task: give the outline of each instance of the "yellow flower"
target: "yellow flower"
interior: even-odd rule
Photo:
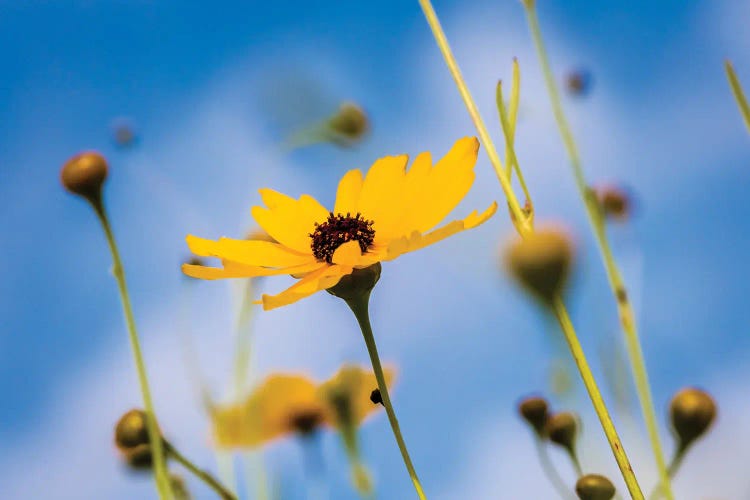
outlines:
[[[373,372],[356,366],[346,365],[329,380],[319,385],[305,376],[286,374],[271,375],[242,403],[215,408],[213,415],[214,437],[217,446],[248,448],[260,446],[275,439],[292,434],[307,435],[324,426],[358,425],[370,414],[381,407],[370,402],[369,393],[378,386]],[[352,418],[349,422],[340,422],[340,405],[343,400]],[[385,375],[388,385],[394,379],[393,369],[385,369]]]
[[[295,199],[270,189],[261,189],[260,193],[265,206],[252,207],[253,218],[269,236],[278,242],[222,238],[216,241],[189,235],[186,242],[195,255],[221,258],[223,269],[185,264],[182,271],[192,277],[204,279],[238,278],[288,274],[300,280],[279,295],[262,295],[262,303],[266,310],[292,303],[319,291],[332,287],[355,269],[364,268],[379,262],[392,260],[405,253],[421,249],[461,231],[475,227],[493,215],[497,207],[496,202],[479,215],[476,210],[464,219],[454,221],[434,230],[467,194],[475,178],[474,167],[479,146],[476,138],[470,137],[458,140],[449,152],[433,166],[429,151],[418,155],[407,172],[407,155],[385,157],[376,161],[364,177],[358,169],[347,172],[339,182],[334,209],[330,212],[308,194]]]

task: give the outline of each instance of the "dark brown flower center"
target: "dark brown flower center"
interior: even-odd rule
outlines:
[[[304,435],[308,435],[315,431],[322,422],[323,420],[323,416],[319,411],[313,410],[303,411],[290,416],[290,424],[293,429],[300,434]]]
[[[334,215],[331,211],[326,221],[322,223],[316,223],[314,232],[309,234],[312,239],[311,246],[313,254],[318,260],[332,263],[333,254],[338,247],[347,242],[354,240],[358,242],[361,251],[365,252],[373,243],[375,232],[372,226],[374,222],[364,219],[359,212],[353,217],[350,213]]]

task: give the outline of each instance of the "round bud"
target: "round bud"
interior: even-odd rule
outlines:
[[[706,432],[713,422],[717,413],[717,407],[712,397],[706,392],[696,388],[683,388],[673,398],[670,405],[670,416],[673,429],[679,440],[679,446],[685,448]]]
[[[592,77],[590,71],[580,68],[570,71],[565,78],[565,87],[570,95],[578,97],[585,96],[591,91],[592,83]]]
[[[604,215],[609,218],[622,221],[629,217],[631,210],[631,201],[629,195],[624,189],[614,186],[603,186],[595,189],[597,199]]]
[[[106,159],[100,154],[96,152],[91,151],[81,153],[71,158],[63,165],[60,176],[62,185],[70,192],[83,197],[91,201],[98,199],[101,193],[102,186],[108,175],[108,167]]]
[[[535,431],[540,436],[544,434],[544,430],[548,419],[549,411],[547,401],[541,397],[527,397],[518,404],[518,409],[519,413],[522,417]]]
[[[361,107],[352,102],[343,102],[337,113],[331,117],[328,124],[331,130],[351,141],[355,141],[361,139],[367,131],[369,127],[369,121],[367,115]]]
[[[140,470],[152,468],[153,459],[150,445],[147,443],[145,444],[141,444],[129,449],[123,451],[123,455],[125,462],[130,468]]]
[[[121,451],[126,452],[139,446],[146,445],[150,443],[147,425],[147,417],[144,411],[137,409],[132,409],[124,414],[118,421],[115,428],[115,444]]]
[[[542,228],[528,235],[524,238],[517,238],[507,248],[505,254],[506,264],[514,278],[531,293],[545,304],[551,304],[555,297],[563,292],[567,281],[573,257],[573,245],[567,233],[557,228]]]
[[[545,427],[545,433],[552,442],[566,448],[569,452],[573,453],[577,430],[577,420],[575,415],[569,412],[561,412],[552,415],[548,418]]]
[[[337,284],[326,290],[331,294],[347,301],[361,297],[364,294],[369,294],[379,280],[381,272],[381,265],[379,262],[365,268],[358,269],[354,269],[352,273],[343,277]]]
[[[609,479],[601,475],[595,474],[588,474],[579,478],[575,486],[576,492],[580,500],[611,500],[615,494],[615,487]]]

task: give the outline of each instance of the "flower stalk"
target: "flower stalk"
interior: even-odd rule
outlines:
[[[738,78],[737,77],[731,62],[727,60],[725,63],[725,71],[734,96],[736,100],[746,126],[750,132],[750,106],[748,102]]]
[[[587,186],[575,141],[562,108],[560,96],[552,73],[542,37],[534,2],[522,2],[524,7],[552,105],[554,115],[573,170],[576,185],[583,202],[603,260],[611,290],[616,300],[621,326],[623,331],[630,364],[634,379],[642,414],[646,425],[663,492],[668,500],[673,499],[668,471],[658,432],[658,428],[647,371],[632,308],[620,270],[614,259],[608,239],[604,220],[599,204],[593,191]]]
[[[530,218],[524,214],[512,189],[509,178],[503,166],[457,64],[430,0],[419,0],[420,5],[450,71],[483,143],[507,199],[513,221],[519,234],[524,237],[533,231]],[[644,497],[602,397],[579,341],[562,299],[557,297],[555,301],[554,312],[563,331],[582,378],[624,479],[633,498],[637,500],[642,500]]]
[[[198,467],[183,455],[173,446],[167,442],[165,442],[165,446],[167,454],[178,462],[217,493],[222,500],[237,500],[236,496],[226,488],[208,472]]]
[[[395,438],[402,456],[403,460],[418,496],[422,500],[427,499],[412,462],[405,442],[390,398],[386,381],[380,360],[369,318],[369,305],[370,289],[345,299],[346,303],[352,311],[361,329],[376,378],[384,406]]]
[[[161,499],[172,499],[172,494],[166,468],[165,455],[154,410],[146,369],[142,354],[131,305],[123,267],[121,261],[118,248],[101,197],[98,196],[89,200],[103,228],[113,260],[112,272],[117,281],[128,332],[143,400],[150,445],[153,456],[155,483]]]

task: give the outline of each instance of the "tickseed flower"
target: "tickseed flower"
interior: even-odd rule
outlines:
[[[322,290],[331,288],[353,272],[425,247],[461,231],[478,226],[494,214],[498,204],[493,204],[480,214],[475,211],[462,220],[456,220],[434,230],[467,194],[475,178],[474,168],[479,144],[475,137],[459,139],[443,158],[433,165],[429,151],[418,155],[407,172],[407,155],[385,157],[376,161],[364,177],[358,169],[347,172],[339,183],[334,208],[330,212],[308,194],[295,199],[270,189],[261,189],[260,193],[265,206],[252,207],[253,218],[267,234],[278,242],[222,238],[216,241],[189,235],[186,240],[191,251],[200,256],[222,259],[223,269],[184,264],[183,271],[190,276],[203,279],[238,278],[288,274],[300,280],[279,295],[262,295],[262,305],[267,310],[290,304]]]
[[[366,418],[381,407],[372,403],[369,398],[370,393],[377,383],[374,373],[356,366],[345,365],[329,380],[319,384],[304,376],[291,374],[275,374],[270,376],[254,390],[244,402],[216,408],[213,415],[215,445],[224,448],[254,448],[290,434],[309,435],[323,427],[359,426]],[[385,376],[389,386],[394,378],[394,371],[386,368]]]

